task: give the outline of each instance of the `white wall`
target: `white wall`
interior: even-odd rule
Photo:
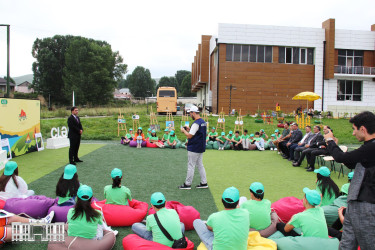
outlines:
[[[375,48],[375,32],[373,31],[364,31],[344,30],[336,29],[335,34],[335,48],[338,49],[343,49],[364,50],[374,50]]]

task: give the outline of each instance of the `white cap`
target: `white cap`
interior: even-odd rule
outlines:
[[[194,106],[190,106],[192,107],[187,111],[188,113],[192,112],[199,113],[199,111],[198,107],[193,105]]]

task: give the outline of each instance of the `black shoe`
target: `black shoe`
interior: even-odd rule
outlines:
[[[315,169],[312,167],[310,167],[305,171],[309,172],[313,172]]]
[[[294,162],[292,165],[295,167],[298,167],[302,164],[298,162]]]
[[[308,166],[306,167],[305,168],[305,169],[309,169],[311,167]]]
[[[207,183],[205,184],[200,183],[200,184],[196,186],[196,188],[203,189],[204,189],[208,188],[208,184]]]
[[[289,158],[288,157],[288,161],[292,161],[293,163],[293,160]]]
[[[84,162],[82,160],[78,159],[79,160],[75,160],[75,162]]]
[[[74,162],[70,162],[71,165],[76,165],[76,163]]]
[[[177,188],[185,190],[190,190],[191,189],[191,185],[186,185],[185,183]]]

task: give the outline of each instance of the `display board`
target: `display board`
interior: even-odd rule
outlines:
[[[9,99],[5,98],[0,98],[0,134],[3,139],[8,139],[10,145],[12,157],[18,156],[38,150],[35,139],[35,134],[40,133],[40,100]],[[3,148],[3,150],[8,150],[8,157],[10,153],[7,148]]]

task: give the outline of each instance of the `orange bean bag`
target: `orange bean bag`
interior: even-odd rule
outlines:
[[[129,205],[121,205],[105,204],[106,200],[94,202],[92,203],[92,207],[95,209],[101,210],[107,225],[116,227],[123,226],[130,226],[137,222],[141,222],[145,217],[147,213],[148,208],[148,204],[145,202],[134,200],[129,201]]]
[[[271,209],[276,212],[280,219],[285,223],[286,223],[290,220],[292,216],[296,214],[304,211],[305,209],[303,205],[303,201],[295,197],[284,197],[275,202],[271,205]]]
[[[125,237],[124,237],[122,242],[124,250],[135,250],[133,249],[142,250],[171,250],[172,248],[161,244],[156,242],[146,240],[135,234],[130,234]],[[189,250],[193,250],[194,248],[194,243],[191,241],[186,237],[187,243],[188,241],[188,246],[185,248],[182,249]]]
[[[194,228],[193,223],[195,219],[200,219],[200,214],[194,207],[190,206],[186,206],[179,202],[175,201],[167,201],[165,207],[168,209],[172,209],[176,210],[176,211],[179,216],[180,220],[185,226],[185,230],[193,230]],[[149,214],[153,214],[156,212],[155,211],[152,207],[149,211]]]

